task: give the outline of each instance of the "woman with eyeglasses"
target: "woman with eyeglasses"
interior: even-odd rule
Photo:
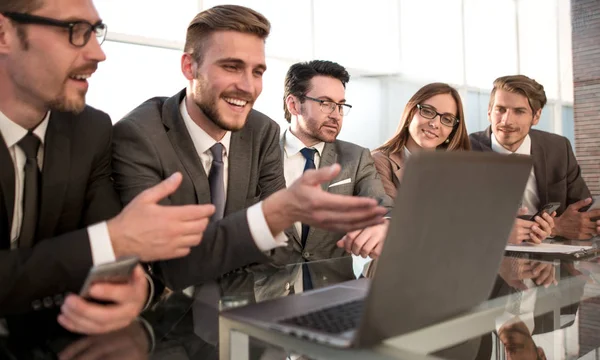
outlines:
[[[463,105],[457,90],[445,83],[431,83],[418,90],[411,98],[406,105],[397,131],[395,135],[372,153],[377,170],[381,177],[386,193],[394,199],[397,193],[397,188],[400,183],[405,160],[413,153],[426,150],[442,150],[446,151],[463,150],[470,150],[470,143],[464,119]]]
[[[445,83],[431,83],[418,90],[410,99],[406,105],[399,125],[395,135],[372,153],[376,168],[381,177],[386,193],[394,200],[397,194],[397,188],[400,184],[405,160],[412,154],[421,151],[443,150],[441,151],[470,150],[470,143],[464,119],[463,105],[457,90]],[[377,259],[366,264],[363,272],[366,277],[373,277],[377,264]]]

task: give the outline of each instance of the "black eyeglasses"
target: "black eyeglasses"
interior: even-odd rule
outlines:
[[[314,98],[303,95],[302,97],[310,100],[316,102],[320,103],[320,109],[322,113],[330,114],[334,112],[337,108],[341,116],[346,116],[351,111],[352,106],[348,104],[341,104],[331,101]]]
[[[453,127],[459,123],[459,119],[453,115],[449,113],[445,113],[443,114],[438,112],[434,107],[426,105],[417,104],[417,107],[421,116],[425,118],[430,120],[435,119],[435,117],[439,115],[441,124],[449,127]]]
[[[107,26],[99,20],[95,25],[83,20],[75,21],[63,21],[50,18],[21,13],[8,12],[4,12],[3,15],[20,24],[33,24],[59,27],[64,28],[69,30],[69,40],[71,44],[77,47],[84,47],[89,41],[93,32],[94,32],[99,44],[103,43],[105,39],[107,31]]]

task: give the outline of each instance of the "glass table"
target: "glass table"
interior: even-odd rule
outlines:
[[[262,359],[529,359],[600,359],[600,256],[577,260],[547,257],[541,258],[511,254],[504,257],[489,299],[467,313],[407,334],[392,338],[373,348],[347,350],[337,349],[236,321],[227,316],[228,309],[304,292],[302,271],[311,271],[312,290],[351,280],[361,275],[362,268],[350,257],[281,266],[255,265],[228,274],[217,281],[180,292],[165,291],[157,302],[129,327],[118,332],[101,336],[83,337],[67,333],[55,321],[56,313],[42,312],[5,319],[5,332],[0,334],[0,359]],[[586,244],[596,245],[595,241]]]

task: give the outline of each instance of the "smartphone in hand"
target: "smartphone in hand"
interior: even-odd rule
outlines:
[[[126,283],[131,279],[134,270],[139,261],[139,257],[132,256],[130,257],[126,257],[120,258],[113,262],[98,265],[91,268],[85,281],[80,291],[79,295],[84,298],[92,300],[89,292],[92,285],[99,282],[120,283]]]
[[[534,220],[536,216],[540,216],[540,217],[544,214],[542,213],[547,213],[550,215],[554,212],[559,208],[560,208],[561,204],[560,202],[550,202],[552,203],[548,203],[541,208],[538,212],[533,215],[522,215],[518,216],[519,218],[530,221],[536,221]]]

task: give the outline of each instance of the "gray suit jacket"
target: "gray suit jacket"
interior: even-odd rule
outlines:
[[[319,167],[325,167],[338,162],[341,166],[341,172],[332,181],[321,184],[324,191],[334,194],[370,197],[380,200],[382,205],[391,210],[393,204],[391,198],[386,194],[369,150],[352,143],[340,140],[325,144]],[[277,263],[297,263],[305,261],[314,261],[346,256],[350,256],[344,250],[336,246],[336,242],[343,237],[345,233],[337,233],[311,226],[304,249],[301,244],[301,235],[293,228],[288,230],[289,241],[287,247],[274,249],[273,259]],[[332,267],[324,263],[322,267],[311,265],[312,280],[315,287],[321,287],[330,282],[335,284],[345,278],[354,278],[351,258],[349,257],[347,262],[338,262]],[[350,178],[350,182],[339,185],[334,184]],[[280,143],[282,155],[284,151],[283,135]]]
[[[560,202],[561,206],[557,211],[557,215],[561,215],[568,205],[591,196],[589,189],[581,176],[581,171],[573,152],[571,145],[567,138],[559,135],[532,129],[529,134],[531,139],[531,154],[534,164],[534,169],[541,206],[550,202]],[[473,151],[492,151],[491,144],[491,126],[484,131],[478,132],[469,135]]]
[[[188,257],[155,263],[153,269],[171,289],[181,289],[217,278],[221,275],[251,263],[267,261],[267,257],[257,248],[249,230],[245,209],[285,187],[281,155],[278,145],[279,127],[275,122],[258,111],[252,110],[242,130],[232,133],[229,154],[229,174],[225,217],[221,220],[208,225],[200,245],[193,248]],[[143,103],[115,125],[113,136],[113,163],[115,186],[125,204],[129,202],[139,193],[165,179],[178,170],[183,174],[183,182],[176,192],[164,200],[163,204],[181,205],[210,203],[210,193],[208,179],[179,110],[179,106],[185,95],[185,89],[171,98],[153,98]]]

